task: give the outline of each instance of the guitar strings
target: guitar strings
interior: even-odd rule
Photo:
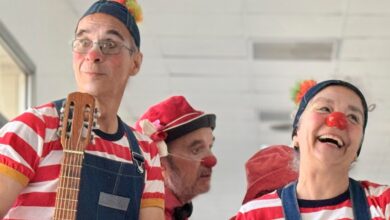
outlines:
[[[67,152],[64,151],[63,163],[61,167],[60,172],[59,190],[57,190],[58,196],[57,194],[55,200],[57,204],[54,215],[54,219],[58,219],[63,220],[67,219],[72,220],[76,219],[77,207],[78,195],[80,184],[80,179],[82,162],[84,157],[83,153]],[[76,152],[84,152],[82,140],[86,141],[85,147],[88,145],[90,137],[89,136],[92,129],[91,126],[91,114],[86,114],[88,118],[88,125],[89,126],[85,127],[83,122],[79,132],[77,141],[75,145]],[[68,137],[64,139],[64,144],[67,148],[65,149],[72,149],[72,140]],[[81,117],[84,123],[84,112]],[[90,110],[89,106],[86,106],[87,110]],[[75,113],[75,108],[73,108],[73,113]],[[72,136],[72,130],[69,135]],[[71,126],[71,130],[74,128]],[[71,118],[74,120],[74,117]]]
[[[80,184],[81,168],[83,156],[82,154],[77,154],[76,157],[76,161],[77,167],[74,168],[77,173],[77,179],[74,179],[75,182],[74,187],[75,189],[79,189]],[[76,144],[77,148],[78,153],[79,152],[83,151],[83,144],[81,144],[81,140],[83,133],[84,125],[82,124],[80,131],[79,129],[78,139]],[[73,194],[73,201],[76,201],[72,204],[74,204],[73,210],[75,210],[76,211],[72,214],[76,215],[76,213],[79,190],[75,190]]]

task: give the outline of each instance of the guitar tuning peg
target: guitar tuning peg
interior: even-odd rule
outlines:
[[[85,126],[81,128],[81,137],[86,138],[88,133],[88,131],[87,126],[86,128]]]
[[[97,121],[93,121],[93,129],[99,129],[99,124],[98,126]]]
[[[94,110],[94,114],[95,118],[99,118],[101,115],[100,111],[96,108]]]
[[[92,132],[90,135],[90,142],[91,144],[94,138],[94,134]]]

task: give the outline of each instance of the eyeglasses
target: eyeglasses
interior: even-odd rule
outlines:
[[[112,55],[117,54],[122,50],[120,49],[125,48],[130,51],[130,54],[134,53],[135,49],[134,48],[130,48],[119,42],[111,40],[105,40],[97,41],[95,42],[88,39],[74,39],[72,43],[72,47],[73,51],[79,53],[84,54],[88,53],[95,43],[96,44],[97,44],[103,54],[108,55]]]

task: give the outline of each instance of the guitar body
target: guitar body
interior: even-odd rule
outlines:
[[[60,133],[64,156],[62,161],[56,197],[55,205],[54,220],[64,220],[62,219],[72,220],[76,219],[77,205],[79,190],[81,169],[84,156],[84,150],[90,142],[92,128],[95,123],[96,111],[95,101],[94,97],[86,93],[76,92],[69,94],[66,100],[63,111],[61,111],[60,122]]]

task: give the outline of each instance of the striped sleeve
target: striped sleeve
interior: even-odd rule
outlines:
[[[30,180],[34,178],[35,172],[39,165],[40,159],[42,155],[46,139],[46,135],[49,130],[55,130],[58,125],[58,121],[51,105],[46,105],[35,108],[30,108],[19,116],[4,125],[0,131],[0,172],[14,179],[25,186]],[[47,112],[47,114],[42,114],[42,112]]]
[[[153,142],[147,137],[136,132],[134,132],[139,142],[142,151],[145,158],[145,168],[146,172],[145,179],[145,185],[142,198],[141,205],[142,208],[149,207],[160,207],[164,209],[164,185],[161,168],[160,162],[160,158],[158,154],[158,150],[154,142]]]
[[[276,191],[274,191],[259,198],[254,200],[250,201],[242,206],[236,216],[236,220],[245,220],[268,219],[284,219],[283,211],[281,201]]]
[[[34,170],[37,166],[39,159],[38,154],[43,145],[44,133],[44,124],[41,118],[30,109],[29,110],[5,125],[0,132],[0,165],[0,172],[13,178],[23,185],[27,185],[28,181],[34,177]]]
[[[370,207],[371,214],[373,219],[390,219],[390,187],[386,185],[382,185],[367,181],[361,181],[361,183],[365,189]]]

